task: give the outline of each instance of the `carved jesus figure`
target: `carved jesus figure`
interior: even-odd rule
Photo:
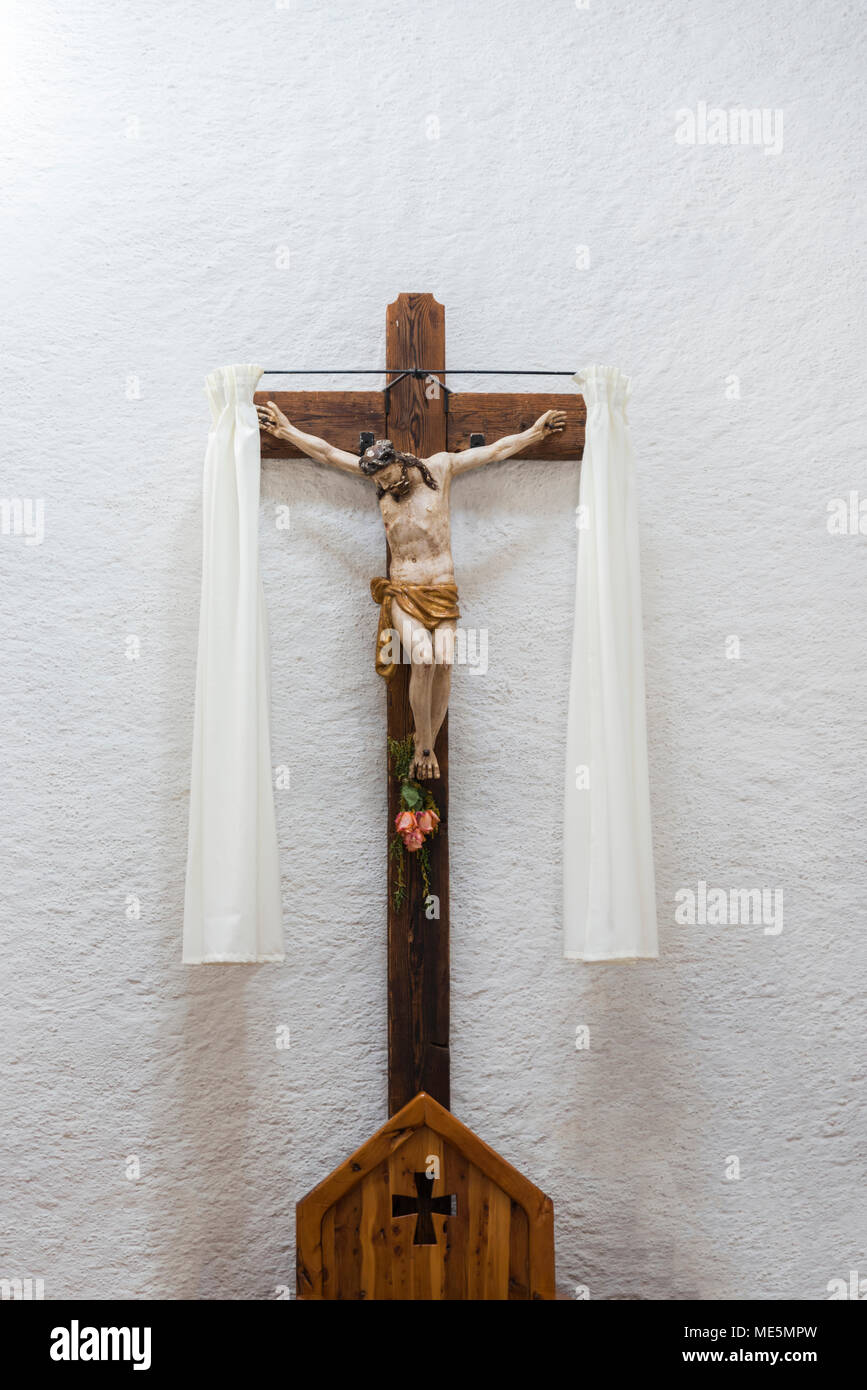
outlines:
[[[474,468],[506,459],[564,429],[567,417],[563,411],[548,410],[525,432],[507,436],[491,444],[455,453],[439,452],[424,460],[396,450],[390,440],[378,440],[359,457],[295,428],[273,402],[257,407],[261,429],[318,461],[374,482],[391,557],[389,577],[372,580],[371,592],[380,609],[376,664],[379,672],[389,680],[396,668],[390,641],[395,630],[411,666],[409,698],[414,720],[414,758],[411,775],[422,781],[440,776],[434,746],[448,707],[456,623],[460,616],[450,537],[450,488],[453,477]]]

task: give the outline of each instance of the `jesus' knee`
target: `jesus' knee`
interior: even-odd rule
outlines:
[[[455,630],[451,627],[438,627],[434,633],[434,659],[437,665],[451,667],[455,664]]]
[[[434,649],[428,633],[423,629],[418,629],[413,633],[411,651],[411,658],[414,665],[429,667],[434,664]]]

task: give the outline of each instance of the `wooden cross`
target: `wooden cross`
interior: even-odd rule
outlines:
[[[456,1194],[449,1194],[432,1197],[434,1179],[423,1172],[418,1172],[414,1174],[417,1197],[396,1193],[392,1198],[392,1218],[397,1219],[410,1215],[417,1215],[413,1245],[432,1245],[437,1243],[436,1232],[431,1218],[433,1213],[448,1217],[454,1214],[453,1209]]]
[[[524,459],[581,459],[584,444],[585,404],[577,390],[569,394],[449,392],[446,387],[444,307],[429,294],[401,294],[386,310],[386,391],[281,391],[256,393],[257,405],[272,399],[298,428],[349,452],[359,453],[361,434],[391,439],[398,449],[422,457],[446,450],[456,453],[472,443],[525,430],[547,409],[563,410],[568,418],[564,432],[515,456]],[[449,976],[448,721],[447,715],[434,749],[441,769],[434,791],[442,822],[430,845],[432,891],[439,897],[439,917],[427,917],[421,875],[413,855],[408,855],[407,891],[399,910],[392,901],[387,851],[399,806],[399,785],[389,770],[389,816],[384,858],[384,881],[388,894],[388,1115],[393,1115],[422,1091],[448,1109],[450,1105]],[[409,667],[402,663],[387,687],[387,738],[402,742],[414,728],[409,701]],[[296,457],[285,442],[262,434],[262,458]],[[377,613],[371,602],[371,654],[374,649]]]

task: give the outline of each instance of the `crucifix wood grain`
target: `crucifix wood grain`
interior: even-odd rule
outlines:
[[[262,434],[262,458],[298,457],[302,452],[363,476],[366,471],[377,484],[387,533],[395,538],[388,547],[388,580],[393,583],[412,575],[406,521],[411,516],[403,501],[413,485],[423,500],[426,488],[449,489],[452,476],[469,467],[501,457],[580,460],[584,443],[585,407],[581,396],[528,393],[449,393],[446,388],[444,307],[428,294],[403,294],[386,310],[386,391],[314,391],[257,393],[255,400],[265,427]],[[430,730],[430,740],[417,738],[412,773],[434,788],[441,822],[429,843],[431,889],[438,899],[438,915],[428,916],[421,873],[415,855],[409,854],[406,892],[399,908],[388,895],[388,1103],[390,1116],[423,1091],[446,1107],[450,1105],[449,1000],[448,745],[447,708],[430,672],[429,725],[414,721],[410,695],[411,664],[399,663],[387,683],[387,739],[400,742]],[[399,784],[389,773],[389,844],[401,806]],[[365,432],[375,441],[390,440],[397,456],[377,446],[362,450],[359,440]],[[412,689],[417,716],[424,708],[424,673]],[[500,451],[479,442],[479,436],[492,441],[504,435]],[[426,376],[407,375],[406,368],[425,368]],[[286,417],[292,428],[281,433],[280,416]]]

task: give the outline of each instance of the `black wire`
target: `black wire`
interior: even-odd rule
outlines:
[[[468,369],[462,370],[450,368],[425,369],[420,368],[383,367],[374,369],[266,369],[264,375],[294,375],[374,374],[379,375],[406,372],[404,373],[420,372],[430,376],[443,374],[450,375],[525,375],[548,376],[573,376],[577,374],[572,371],[548,371],[533,369],[529,370],[521,369],[512,371],[507,369]]]

